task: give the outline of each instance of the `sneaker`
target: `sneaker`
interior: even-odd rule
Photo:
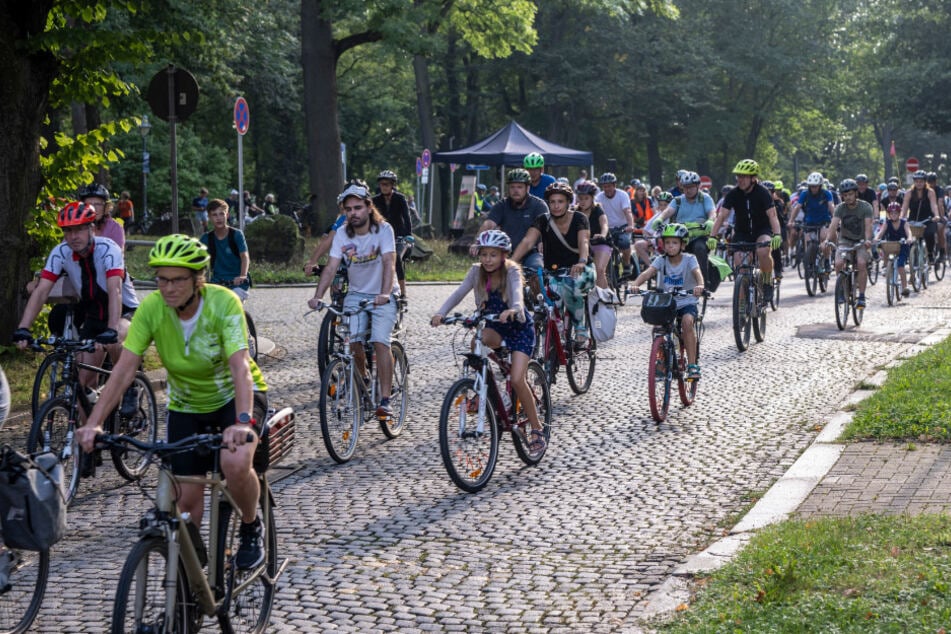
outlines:
[[[911,291],[907,286],[902,289],[902,296],[905,297],[909,297],[911,293]]]
[[[263,528],[260,518],[256,518],[255,521],[249,524],[242,522],[239,531],[240,545],[235,558],[238,569],[245,570],[253,568],[259,565],[264,559],[264,553],[262,545],[263,533]]]
[[[120,415],[127,418],[134,416],[138,408],[138,388],[133,384],[127,389],[123,395],[120,407]]]
[[[856,308],[863,309],[866,307],[866,299],[864,295],[861,295],[857,300],[856,304]]]
[[[687,364],[687,374],[686,378],[689,380],[697,380],[701,378],[701,371],[699,365],[695,364]]]
[[[393,412],[391,407],[389,398],[385,398],[380,400],[381,401],[376,410],[376,416],[379,418],[392,418]]]

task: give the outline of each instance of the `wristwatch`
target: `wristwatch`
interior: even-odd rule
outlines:
[[[236,418],[237,423],[241,424],[254,426],[254,420],[249,413],[245,412],[241,412],[243,413],[238,414]]]

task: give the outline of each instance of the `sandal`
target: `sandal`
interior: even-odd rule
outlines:
[[[528,445],[530,452],[534,454],[538,454],[544,451],[547,446],[547,442],[542,431],[540,430],[533,429],[530,434],[530,439]]]

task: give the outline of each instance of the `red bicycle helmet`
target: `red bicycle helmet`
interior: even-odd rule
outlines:
[[[69,202],[60,212],[57,219],[58,226],[62,228],[87,225],[95,222],[96,218],[96,213],[93,207],[82,202]]]

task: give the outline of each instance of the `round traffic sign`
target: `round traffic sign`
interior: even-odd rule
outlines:
[[[424,149],[422,153],[422,164],[423,168],[428,168],[431,163],[432,157],[431,153],[429,149]]]
[[[701,188],[707,189],[711,188],[713,184],[712,179],[708,176],[701,176],[700,183]]]
[[[240,135],[245,135],[248,130],[250,119],[249,107],[246,101],[243,97],[238,97],[235,102],[233,115],[235,128]]]
[[[905,165],[908,172],[916,172],[919,168],[919,160],[915,157],[909,157],[907,160]]]

